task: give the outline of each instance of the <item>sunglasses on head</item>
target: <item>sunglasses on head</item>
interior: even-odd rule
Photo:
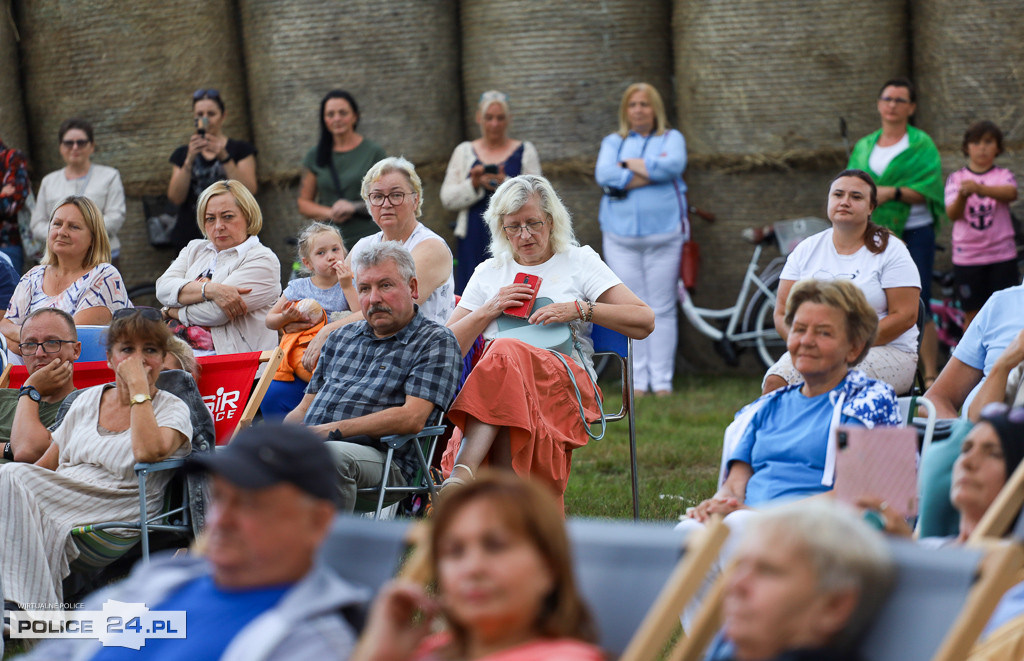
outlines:
[[[213,88],[202,88],[195,91],[192,96],[193,101],[197,101],[205,98],[210,99],[220,99],[220,94],[218,90]]]
[[[133,308],[124,308],[114,311],[112,315],[113,320],[128,318],[133,316],[139,314],[146,320],[159,322],[162,321],[162,316],[159,310],[151,307],[141,306]]]

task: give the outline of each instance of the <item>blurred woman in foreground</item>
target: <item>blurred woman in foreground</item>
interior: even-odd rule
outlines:
[[[596,661],[604,658],[600,650],[589,643],[595,639],[590,616],[575,586],[568,540],[559,509],[549,493],[540,486],[523,481],[510,473],[484,473],[477,481],[451,494],[437,509],[430,541],[433,569],[437,582],[437,596],[431,596],[419,585],[398,580],[385,587],[375,602],[361,644],[351,658],[355,661],[379,661],[459,659],[514,661],[533,659],[557,659],[561,661]],[[442,633],[430,635],[433,618],[440,613],[448,626]]]

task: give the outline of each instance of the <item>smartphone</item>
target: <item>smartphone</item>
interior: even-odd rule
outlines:
[[[483,173],[488,174],[498,174],[499,170],[498,165],[494,164],[484,165]]]
[[[504,314],[524,319],[528,318],[535,302],[542,278],[532,274],[522,273],[518,273],[514,280],[514,284],[528,284],[532,289],[532,294],[531,298],[520,305],[509,308],[504,310]]]
[[[199,118],[196,118],[195,123],[196,123],[197,131],[200,136],[205,137],[208,128],[209,118],[207,117],[203,117]]]

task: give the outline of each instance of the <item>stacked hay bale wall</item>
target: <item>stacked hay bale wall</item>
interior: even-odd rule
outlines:
[[[670,19],[669,3],[661,1],[608,0],[600,3],[578,0],[543,5],[543,9],[530,0],[511,0],[499,3],[482,0],[461,1],[462,61],[466,137],[480,136],[474,117],[481,92],[494,88],[508,94],[512,119],[510,135],[535,143],[545,170],[575,216],[580,241],[601,245],[596,220],[600,192],[593,180],[593,167],[602,137],[617,129],[620,98],[629,83],[647,81],[660,90],[668,107],[672,107]]]
[[[168,158],[175,147],[186,142],[194,130],[191,112],[191,95],[196,88],[217,88],[227,106],[224,133],[235,138],[250,139],[242,57],[231,0],[187,0],[175,3],[123,3],[116,0],[70,3],[59,0],[39,0],[19,5],[18,26],[21,33],[26,105],[37,178],[63,166],[57,146],[60,122],[77,115],[93,123],[95,130],[95,161],[119,169],[129,200],[126,223],[120,235],[123,245],[122,271],[127,284],[150,279],[162,272],[174,256],[167,251],[154,251],[146,241],[140,196],[165,192],[170,173]]]
[[[461,133],[456,12],[454,0],[435,2],[404,0],[383,4],[366,0],[340,4],[326,0],[288,4],[273,0],[241,0],[240,4],[254,131],[260,149],[259,164],[264,190],[260,196],[268,221],[262,240],[290,262],[292,250],[284,242],[307,222],[296,212],[297,184],[304,155],[318,142],[320,101],[330,89],[349,90],[360,106],[359,132],[382,146],[389,155],[403,155],[431,173],[445,160]],[[435,203],[441,182],[429,180],[424,202]],[[428,206],[423,219],[430,224],[436,217]]]
[[[30,157],[27,129],[25,123],[23,100],[20,78],[18,73],[20,65],[17,47],[17,29],[13,17],[10,0],[0,3],[0,68],[4,73],[0,77],[0,137],[7,146],[21,150]]]
[[[853,4],[831,0],[816,3],[788,0],[767,4],[754,2],[695,2],[675,0],[672,20],[679,124],[687,140],[690,159],[687,175],[691,203],[715,212],[720,220],[712,226],[693,218],[694,236],[701,243],[702,265],[696,304],[717,309],[733,304],[753,248],[739,237],[743,228],[806,215],[824,216],[828,180],[846,163],[839,118],[846,120],[850,144],[879,127],[875,100],[878,87],[886,78],[907,73],[908,35],[904,1]],[[698,366],[715,367],[722,363],[707,351],[711,342],[685,324],[681,349],[687,360]],[[773,246],[764,251],[764,262],[779,255]]]

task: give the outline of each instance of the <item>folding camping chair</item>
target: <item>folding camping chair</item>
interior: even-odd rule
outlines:
[[[115,375],[105,360],[99,361],[78,362],[74,364],[73,381],[76,388],[80,389],[115,381]],[[27,368],[23,365],[13,365],[8,367],[0,377],[0,387],[20,388],[28,378]]]
[[[937,412],[933,403],[924,396],[914,396],[906,396],[898,398],[899,409],[906,426],[913,426],[917,428],[921,437],[920,450],[922,456],[930,445],[934,437],[937,417]],[[926,414],[924,418],[919,417],[922,408]]]
[[[635,416],[634,406],[632,340],[624,335],[610,329],[594,324],[590,335],[594,345],[594,355],[595,359],[602,355],[609,355],[620,368],[621,386],[621,401],[618,412],[606,415],[606,421],[611,422],[626,419],[628,423],[631,483],[634,521],[639,520],[639,504]]]
[[[436,496],[436,488],[430,470],[431,464],[438,440],[447,429],[441,422],[444,412],[437,408],[428,421],[428,425],[416,434],[392,435],[383,437],[379,440],[387,449],[382,482],[376,486],[357,489],[356,511],[365,512],[374,511],[374,519],[379,519],[386,503],[392,504],[412,494],[429,494],[432,503]],[[418,461],[418,469],[412,483],[404,486],[389,486],[391,473],[395,452],[410,442],[414,443],[413,447]]]
[[[196,359],[202,369],[198,385],[204,401],[214,419],[216,430],[217,445],[227,444],[239,431],[251,425],[266,392],[283,357],[281,348],[277,346],[274,350],[200,357]],[[260,364],[266,365],[263,372],[254,388],[253,383]]]

